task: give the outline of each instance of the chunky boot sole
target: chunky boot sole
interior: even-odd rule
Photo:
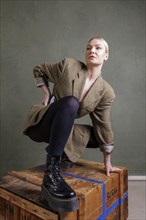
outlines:
[[[69,198],[65,199],[61,199],[53,197],[46,188],[42,185],[41,188],[41,196],[44,201],[45,199],[52,210],[53,208],[53,210],[61,213],[62,212],[76,211],[78,208],[78,201],[77,197]]]

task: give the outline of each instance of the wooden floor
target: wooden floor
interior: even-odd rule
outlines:
[[[129,215],[128,220],[146,220],[146,181],[128,181],[129,189],[128,188],[129,208]]]

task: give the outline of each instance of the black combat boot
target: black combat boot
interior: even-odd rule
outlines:
[[[78,209],[78,200],[75,193],[71,188],[65,181],[61,175],[60,174],[60,157],[57,156],[53,157],[47,155],[46,170],[44,175],[43,184],[42,182],[41,192],[42,198],[46,200],[51,208],[55,211],[59,212],[63,212],[74,211]]]
[[[64,151],[63,154],[61,158],[61,168],[68,169],[68,168],[72,168],[73,167],[73,163],[68,157]]]

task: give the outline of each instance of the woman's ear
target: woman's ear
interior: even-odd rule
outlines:
[[[109,53],[106,53],[105,56],[104,61],[108,60],[109,56]]]

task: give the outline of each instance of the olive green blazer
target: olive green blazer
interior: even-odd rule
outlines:
[[[115,94],[113,89],[100,75],[90,89],[84,99],[81,103],[78,111],[77,118],[79,118],[85,115],[89,114],[92,122],[96,138],[99,144],[101,151],[105,151],[111,153],[113,149],[114,137],[111,125],[110,117],[110,113],[111,105],[115,97]],[[53,95],[58,99],[63,98],[61,97],[72,95],[79,99],[80,97],[87,73],[87,68],[85,64],[77,60],[70,58],[65,58],[64,60],[58,63],[52,64],[46,64],[38,65],[33,69],[33,73],[38,87],[44,84],[48,85],[49,81],[54,84],[53,91]],[[82,154],[88,142],[90,135],[90,125],[74,124],[66,145],[65,147],[65,151],[68,156],[73,162],[77,161]],[[28,127],[38,124],[49,107],[41,104],[36,104],[31,107],[28,113],[23,133],[27,135],[27,131]]]

